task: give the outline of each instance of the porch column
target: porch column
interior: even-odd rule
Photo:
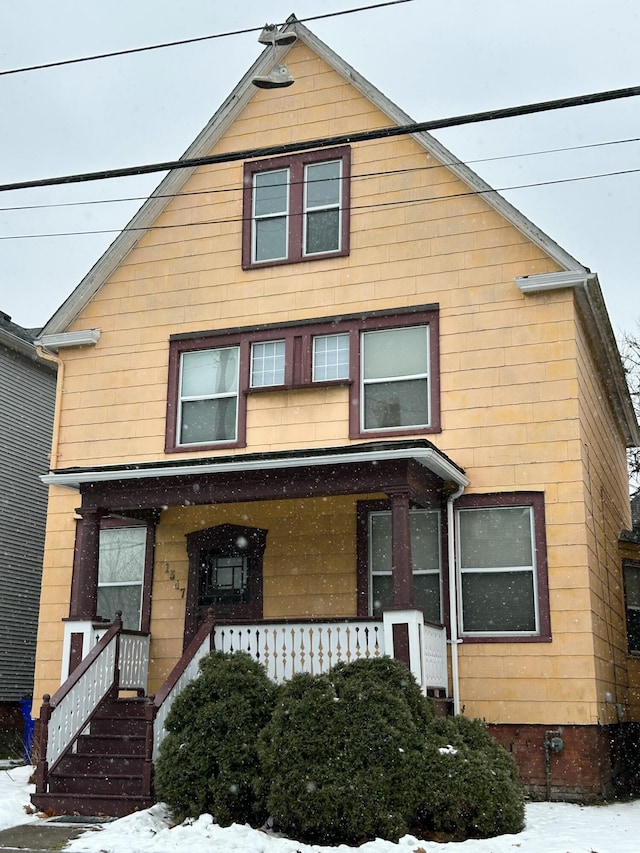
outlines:
[[[76,511],[82,517],[76,528],[76,538],[72,582],[70,612],[70,618],[80,620],[91,620],[96,618],[97,604],[99,549],[100,520],[105,511],[99,508],[81,508]]]
[[[388,492],[391,502],[391,538],[392,560],[392,583],[393,593],[392,604],[394,608],[410,609],[414,607],[414,595],[410,527],[410,497],[408,491]]]

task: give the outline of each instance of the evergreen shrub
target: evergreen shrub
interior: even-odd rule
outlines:
[[[412,789],[415,772],[412,761],[421,743],[420,727],[416,721],[431,717],[428,705],[405,667],[392,659],[338,665],[327,674],[315,676],[300,674],[284,685],[272,719],[260,737],[258,747],[264,778],[268,780],[267,807],[276,828],[302,841],[325,843],[356,843],[377,837],[396,839],[408,831],[412,804],[417,798]]]
[[[236,822],[260,825],[265,819],[264,805],[256,795],[259,769],[256,748],[257,737],[270,718],[276,701],[277,688],[269,679],[263,667],[246,654],[214,652],[200,662],[200,676],[189,684],[173,703],[166,722],[167,733],[161,747],[155,773],[156,796],[168,804],[176,822],[208,812],[220,826]]]
[[[413,823],[413,831],[418,833],[443,832],[453,839],[481,838],[521,831],[524,825],[524,798],[518,779],[517,768],[510,754],[489,735],[481,721],[460,716],[453,718],[435,718],[430,725],[418,765],[417,777],[420,795]]]

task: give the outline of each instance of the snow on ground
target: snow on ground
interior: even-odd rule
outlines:
[[[0,830],[20,824],[37,820],[35,816],[28,814],[25,810],[25,806],[30,807],[30,793],[34,790],[34,786],[27,784],[34,768],[22,766],[10,769],[0,770]]]
[[[602,806],[582,806],[558,803],[533,803],[527,805],[525,830],[520,834],[448,844],[424,841],[406,835],[398,844],[377,840],[357,847],[359,853],[637,853],[640,849],[640,801]],[[172,827],[168,813],[161,804],[105,825],[101,831],[91,830],[70,843],[65,850],[75,853],[181,853],[185,848],[191,853],[289,853],[349,853],[354,849],[344,845],[333,847],[301,844],[295,841],[239,825],[223,828],[214,824],[210,816],[204,815],[195,821]],[[19,768],[0,772],[0,829],[38,819],[25,813],[32,787],[27,784],[31,768]]]

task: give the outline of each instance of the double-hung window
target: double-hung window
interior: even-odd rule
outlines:
[[[181,353],[178,423],[178,444],[182,446],[233,442],[237,440],[238,420],[239,346],[229,346]]]
[[[466,636],[501,638],[513,637],[546,639],[550,636],[543,503],[542,494],[527,493],[511,495],[473,496],[460,500],[457,516],[457,530],[460,594],[460,613],[461,631]]]
[[[303,261],[322,257],[347,255],[349,251],[350,150],[347,146],[333,149],[314,151],[245,164],[243,206],[243,268]]]
[[[410,511],[411,551],[413,569],[414,601],[416,606],[422,608],[426,619],[433,622],[442,622],[440,511],[415,508]],[[384,607],[391,605],[393,584],[392,571],[391,511],[369,512],[368,525],[368,561],[370,574],[369,589],[369,612],[375,616],[379,616]]]
[[[361,350],[362,398],[361,407],[361,427],[364,432],[413,427],[428,427],[431,420],[429,388],[429,327],[424,325],[410,327],[365,331],[362,335]]]
[[[121,611],[124,628],[140,630],[142,617],[143,589],[145,573],[145,559],[147,543],[147,526],[121,527],[105,528],[100,530],[97,605],[98,615],[108,619],[113,619],[116,611]]]
[[[246,446],[246,412],[253,394],[336,385],[345,387],[344,427],[351,439],[439,432],[438,313],[432,305],[406,311],[365,313],[303,322],[232,328],[205,334],[177,335],[170,340],[166,452],[206,447]],[[282,405],[282,398],[274,398],[274,405]]]

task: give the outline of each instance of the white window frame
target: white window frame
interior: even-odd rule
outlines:
[[[421,324],[417,325],[398,326],[361,331],[360,338],[360,429],[362,434],[404,431],[408,432],[425,429],[431,426],[432,417],[431,386],[431,366],[430,361],[431,333],[430,324]],[[424,329],[426,334],[426,343],[427,363],[425,371],[420,373],[400,376],[365,378],[366,338],[379,332],[400,334],[404,331],[417,328]],[[386,383],[397,383],[416,380],[426,379],[427,387],[427,406],[426,421],[422,423],[405,425],[395,425],[383,427],[365,427],[365,387]]]
[[[204,350],[188,350],[180,354],[180,374],[177,400],[178,406],[176,436],[176,446],[182,447],[236,443],[238,437],[239,399],[239,382],[240,360],[241,355],[239,345],[224,347],[215,347]],[[184,361],[186,357],[196,353],[222,351],[223,350],[233,350],[237,352],[236,364],[235,391],[198,395],[183,395],[182,389]],[[183,404],[189,402],[225,399],[236,398],[235,412],[234,433],[232,437],[221,439],[211,439],[188,442],[181,441]]]
[[[286,260],[289,254],[290,228],[290,167],[284,166],[276,169],[256,172],[253,176],[252,199],[251,248],[252,263],[259,264],[282,260]],[[284,210],[275,213],[261,214],[256,214],[256,205],[259,189],[257,185],[259,178],[265,175],[278,173],[282,172],[286,177],[285,183],[286,189]],[[271,256],[267,258],[257,259],[258,231],[258,223],[272,219],[284,219],[285,240],[284,245],[284,254]]]
[[[303,257],[320,257],[327,255],[339,253],[342,249],[342,226],[343,208],[342,199],[343,177],[343,158],[337,158],[304,164],[303,178],[304,182],[303,210],[302,253]],[[329,210],[338,210],[337,235],[337,247],[319,252],[310,252],[307,247],[308,221],[308,215]],[[338,202],[316,206],[310,206],[308,202],[308,188],[309,184],[308,175],[310,169],[327,164],[338,163],[338,176],[329,180],[338,181]]]
[[[127,588],[139,586],[138,619],[138,625],[134,626],[128,625],[128,629],[140,630],[143,616],[145,574],[146,568],[147,530],[146,526],[134,525],[117,525],[119,526],[101,528],[99,533],[100,543],[99,547],[98,592],[102,589]],[[133,530],[140,531],[142,542],[135,545],[142,547],[141,555],[140,576],[139,583],[137,580],[115,581],[108,582],[100,581],[101,560],[104,549],[103,541],[107,538],[122,532],[124,530]],[[115,614],[107,613],[101,613],[102,616],[113,620]]]
[[[286,339],[280,339],[261,341],[255,341],[251,343],[250,362],[250,388],[278,387],[285,384],[286,370],[286,359],[287,355],[286,346]],[[259,348],[265,349],[270,347],[274,349],[274,353],[273,358],[280,358],[282,362],[281,378],[274,382],[256,381],[256,373],[259,377],[260,372],[264,373],[265,371],[256,371],[255,357]],[[276,348],[281,351],[275,352]]]
[[[412,571],[414,576],[438,575],[439,605],[439,623],[443,621],[443,582],[441,528],[441,510],[422,508],[409,509],[410,518],[422,514],[435,516],[437,521],[438,541],[438,555],[439,567],[435,569],[419,569],[414,566]],[[373,577],[392,577],[392,569],[374,571],[372,553],[374,541],[373,530],[373,517],[378,516],[386,516],[391,517],[391,510],[384,509],[368,511],[367,522],[367,538],[369,578],[368,587],[368,611],[371,616],[374,612],[373,601]]]
[[[348,331],[313,336],[312,353],[312,382],[324,382],[340,380],[348,380],[350,377],[350,370],[351,366],[350,361],[351,336]],[[344,368],[342,373],[338,373],[335,377],[318,377],[317,374],[318,355],[316,346],[318,341],[328,341],[332,339],[346,339],[347,344],[346,349],[346,364],[338,360],[336,365],[330,365],[339,368]],[[338,354],[341,351],[339,347],[335,349]],[[326,362],[322,367],[326,370],[327,366]]]
[[[496,504],[489,506],[473,506],[456,509],[456,540],[458,544],[458,609],[461,633],[465,636],[472,637],[534,637],[539,635],[541,626],[539,602],[538,573],[536,543],[536,520],[534,506],[527,504]],[[506,573],[529,573],[532,578],[532,600],[534,623],[534,629],[530,631],[524,630],[512,630],[502,631],[493,629],[484,631],[466,630],[464,620],[463,594],[464,574],[475,575],[483,573],[494,575]],[[507,509],[527,509],[529,514],[529,522],[532,562],[530,566],[504,566],[488,568],[480,567],[462,566],[461,539],[461,519],[465,513],[496,510],[501,511]]]

